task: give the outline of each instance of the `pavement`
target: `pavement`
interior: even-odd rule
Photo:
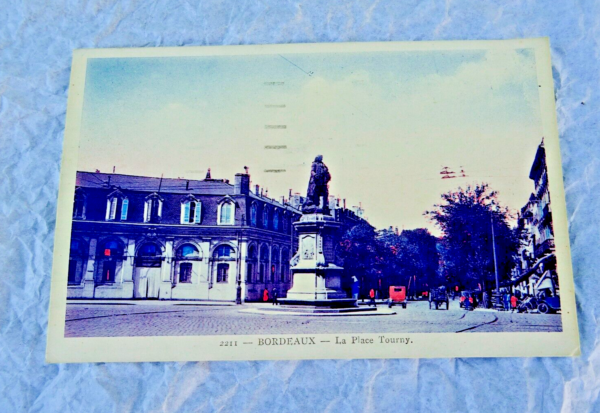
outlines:
[[[267,314],[259,310],[272,304],[254,303],[239,306],[205,302],[199,305],[182,304],[183,302],[138,301],[133,305],[125,305],[112,302],[104,303],[90,303],[70,300],[67,306],[65,329],[65,337],[100,337],[155,336],[296,334],[375,333],[447,333],[470,332],[560,332],[562,328],[560,314],[523,314],[481,309],[466,311],[459,307],[458,301],[451,301],[449,310],[430,310],[427,302],[409,302],[406,310],[399,306],[392,307],[395,314],[389,314],[386,307],[380,309],[382,315],[362,316],[327,317],[312,315]],[[259,311],[245,311],[254,309]]]

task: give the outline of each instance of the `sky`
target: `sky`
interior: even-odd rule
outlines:
[[[149,58],[97,58],[88,60],[80,140],[78,170],[112,172],[125,174],[203,179],[209,167],[214,178],[234,179],[234,175],[249,166],[252,183],[268,189],[270,197],[277,199],[291,190],[305,195],[312,160],[320,153],[331,172],[330,194],[346,200],[348,207],[361,204],[370,223],[379,229],[397,225],[400,229],[427,228],[433,233],[440,233],[423,214],[440,201],[440,194],[471,184],[486,182],[499,193],[499,201],[516,212],[526,203],[534,185],[527,177],[542,135],[535,57],[532,49],[510,50],[417,51]],[[445,165],[457,172],[463,169],[468,177],[442,180],[439,173]]]

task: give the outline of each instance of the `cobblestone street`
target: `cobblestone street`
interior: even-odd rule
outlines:
[[[452,301],[449,310],[429,310],[427,302],[409,302],[406,310],[395,306],[396,315],[344,316],[320,316],[271,315],[240,313],[240,309],[259,308],[266,304],[246,304],[242,306],[223,306],[179,304],[164,305],[142,304],[134,305],[69,303],[67,307],[65,337],[167,336],[210,335],[359,333],[393,333],[516,332],[561,332],[561,314],[521,314],[480,309],[470,312],[460,309],[457,301]]]

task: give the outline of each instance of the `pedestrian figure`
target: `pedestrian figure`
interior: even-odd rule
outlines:
[[[512,295],[510,299],[511,306],[512,310],[513,313],[516,308],[517,308],[517,301],[518,301],[516,296],[514,295]]]
[[[369,293],[370,298],[369,307],[372,303],[376,308],[375,296],[375,293],[374,289],[371,289]]]
[[[510,309],[510,294],[509,294],[506,292],[504,292],[503,297],[504,310],[507,311]]]
[[[272,305],[279,305],[278,301],[278,297],[277,290],[274,288],[273,287],[272,294]]]
[[[359,282],[356,276],[353,276],[352,279],[352,295],[354,300],[358,300],[359,292]]]
[[[263,302],[268,302],[269,300],[269,293],[267,289],[265,288],[263,292]]]

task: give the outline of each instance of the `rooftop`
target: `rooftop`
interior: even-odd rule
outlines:
[[[78,171],[76,178],[76,185],[87,188],[104,188],[115,187],[135,191],[158,191],[160,186],[160,192],[175,193],[196,193],[222,195],[229,194],[233,194],[234,186],[226,180],[209,179],[205,180],[194,180],[178,178],[164,178],[94,172]]]

